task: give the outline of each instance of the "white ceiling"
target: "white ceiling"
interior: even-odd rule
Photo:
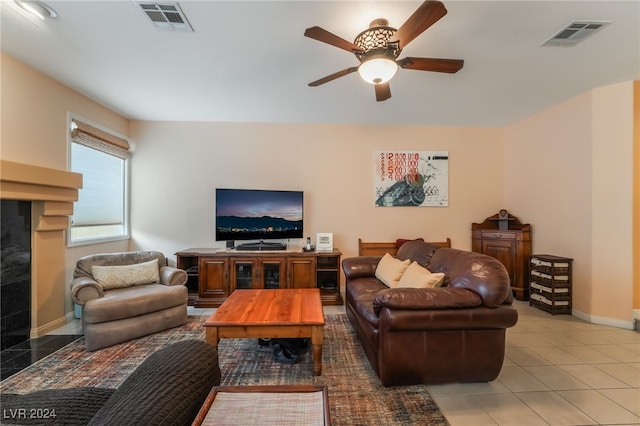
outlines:
[[[392,26],[399,27],[422,2],[413,1],[178,1],[195,31],[191,33],[156,30],[134,1],[45,1],[59,13],[59,19],[43,21],[28,15],[11,0],[1,0],[1,47],[4,52],[133,120],[426,125],[504,126],[594,88],[640,78],[640,1],[444,1],[448,14],[404,48],[401,56],[434,57],[465,59],[464,68],[455,75],[400,69],[391,82],[392,99],[376,103],[373,88],[354,73],[318,87],[307,87],[307,83],[358,63],[351,53],[303,36],[305,28],[318,25],[351,42],[374,18],[386,17]],[[612,21],[610,25],[574,47],[541,47],[544,42],[573,20]]]

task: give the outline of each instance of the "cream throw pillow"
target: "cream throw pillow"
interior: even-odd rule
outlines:
[[[398,288],[406,287],[417,288],[433,288],[442,286],[444,279],[444,273],[432,273],[427,269],[423,267],[414,261],[405,271],[397,285]]]
[[[409,260],[402,261],[392,256],[388,253],[386,253],[379,262],[376,269],[375,276],[386,285],[391,288],[396,287],[403,274],[410,264]]]
[[[159,282],[159,276],[158,259],[138,264],[116,266],[101,266],[95,265],[91,267],[92,274],[95,280],[106,290],[129,287],[134,285],[155,283]]]

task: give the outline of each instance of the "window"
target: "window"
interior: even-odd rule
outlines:
[[[128,208],[129,182],[129,144],[125,139],[86,123],[71,116],[70,123],[70,167],[72,171],[83,174],[83,186],[79,192],[79,199],[75,204],[68,234],[68,244],[72,246],[98,243],[129,238]]]

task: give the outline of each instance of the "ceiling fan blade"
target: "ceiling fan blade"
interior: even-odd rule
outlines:
[[[306,29],[304,35],[310,38],[326,43],[350,52],[362,51],[362,49],[353,43],[346,40],[318,26],[314,26]]]
[[[307,85],[314,87],[318,86],[331,81],[338,78],[354,72],[359,69],[356,67],[350,67],[345,69],[344,69],[335,73],[331,74],[320,79],[312,82]]]
[[[454,59],[424,58],[407,57],[397,61],[397,63],[401,68],[428,71],[450,73],[455,73],[463,67],[464,60]]]
[[[401,49],[405,48],[409,43],[437,21],[447,14],[447,10],[442,2],[427,0],[416,10],[398,30],[390,40],[392,42],[398,41]]]
[[[374,85],[375,89],[376,99],[379,102],[384,101],[390,98],[391,96],[389,81],[384,83],[376,84]]]

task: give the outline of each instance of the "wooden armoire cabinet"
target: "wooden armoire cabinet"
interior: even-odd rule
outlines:
[[[531,224],[522,224],[517,217],[513,216],[503,209],[496,214],[487,218],[481,223],[472,223],[472,251],[482,253],[491,256],[499,260],[506,268],[509,274],[514,295],[518,300],[529,300],[529,259],[531,255]]]

